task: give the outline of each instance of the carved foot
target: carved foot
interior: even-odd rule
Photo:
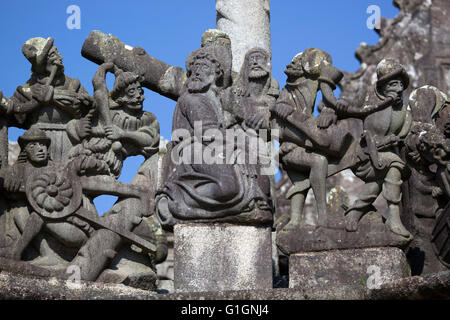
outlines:
[[[11,247],[0,248],[0,257],[1,257],[17,261],[20,261],[21,259],[21,255],[16,252],[16,250],[14,250],[14,246],[9,246]]]
[[[282,230],[285,231],[289,231],[303,229],[309,229],[314,230],[318,228],[319,226],[309,224],[304,221],[300,220],[291,220],[284,226]]]
[[[13,243],[13,241],[10,236],[6,235],[8,236],[1,236],[0,234],[0,251],[1,249],[1,248],[8,247],[12,245]]]
[[[50,255],[46,256],[42,256],[37,258],[31,262],[31,264],[42,267],[46,267],[63,266],[67,264],[68,264],[68,262],[54,255]]]
[[[394,219],[391,217],[386,220],[386,224],[393,233],[397,234],[406,238],[411,238],[412,236],[410,232],[405,228],[399,219]]]
[[[357,231],[359,221],[362,215],[361,211],[353,210],[346,214],[345,219],[345,227],[346,231],[350,232],[354,232]]]

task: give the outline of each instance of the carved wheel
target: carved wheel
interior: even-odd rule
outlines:
[[[60,219],[68,216],[75,212],[81,205],[81,186],[77,179],[71,175],[65,170],[55,170],[55,168],[44,168],[46,169],[37,170],[27,179],[26,190],[27,199],[33,208],[38,213],[44,217],[51,219]]]

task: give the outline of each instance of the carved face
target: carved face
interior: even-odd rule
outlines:
[[[384,85],[383,90],[383,95],[388,97],[391,93],[392,94],[396,95],[396,103],[398,103],[402,102],[403,96],[404,86],[401,80],[397,79],[393,79],[395,80],[391,80]]]
[[[200,58],[195,61],[191,67],[191,73],[188,84],[188,88],[190,92],[206,92],[212,84],[214,84],[216,80],[216,66],[209,60],[204,58]]]
[[[62,55],[60,54],[55,46],[53,46],[49,51],[47,55],[46,71],[50,73],[52,69],[55,64],[60,72],[64,72],[64,66],[62,60]]]
[[[30,162],[34,164],[43,165],[47,163],[49,155],[47,146],[45,143],[38,141],[30,141],[25,147],[25,151]]]
[[[267,56],[260,52],[253,52],[255,53],[251,53],[248,57],[247,63],[248,73],[250,79],[256,79],[261,78],[269,74],[269,72],[267,69]]]
[[[143,90],[139,82],[135,82],[130,84],[123,90],[122,95],[118,100],[121,105],[130,111],[136,112],[137,111],[141,111],[143,107],[143,102],[145,99]]]

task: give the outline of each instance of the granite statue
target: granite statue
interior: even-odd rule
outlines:
[[[18,271],[69,278],[68,269],[78,268],[80,280],[122,283],[147,289],[155,289],[156,277],[155,264],[164,260],[167,255],[167,240],[160,224],[154,216],[154,196],[157,183],[157,161],[159,146],[159,124],[154,115],[142,109],[144,98],[139,76],[130,72],[124,72],[110,62],[101,65],[93,78],[94,96],[90,97],[77,80],[73,80],[64,75],[61,57],[53,45],[53,39],[33,38],[24,45],[23,52],[32,63],[33,69],[32,80],[23,87],[19,87],[13,97],[9,99],[2,97],[2,107],[6,107],[6,126],[17,125],[18,122],[29,128],[19,139],[21,150],[18,162],[12,166],[3,162],[0,170],[1,184],[3,189],[2,204],[6,203],[0,214],[5,230],[1,233],[0,258],[1,267]],[[130,184],[118,181],[125,158],[135,155],[143,155],[145,160]],[[106,194],[117,196],[118,200],[108,212],[99,216],[93,201],[95,197]],[[115,72],[116,78],[113,89],[108,91],[105,78],[107,72]]]
[[[316,93],[320,85],[310,86],[308,91],[308,83],[314,83],[303,73],[297,71],[297,78],[290,77],[284,90],[273,110],[274,120],[281,129],[281,163],[285,167],[295,185],[287,192],[287,197],[303,192],[297,203],[295,197],[291,197],[291,220],[278,225],[277,243],[281,250],[286,254],[304,251],[357,248],[380,246],[393,246],[404,247],[413,239],[400,220],[401,184],[407,178],[408,170],[396,147],[402,144],[411,127],[411,115],[403,101],[402,95],[410,80],[404,68],[395,61],[385,58],[379,64],[377,70],[377,80],[374,90],[364,100],[357,103],[335,98],[328,93],[334,88],[328,85],[322,90],[324,98],[323,105],[331,110],[322,110],[323,118],[315,118],[311,115]],[[352,205],[343,202],[338,208],[327,208],[324,194],[326,178],[345,169],[351,169],[355,175],[365,182],[360,194],[360,198]],[[313,188],[319,210],[316,225],[310,225],[302,214],[305,192],[310,186]],[[389,207],[388,217],[382,218],[372,205],[381,192]],[[309,111],[303,112],[295,110],[295,102],[307,110],[304,106],[309,106]],[[300,163],[306,157],[311,157],[310,162]],[[330,61],[326,60],[325,67],[330,68]],[[300,236],[299,230],[303,230],[307,233]],[[302,170],[310,175],[296,173]],[[334,86],[341,78],[335,78]],[[286,69],[289,77],[289,70],[293,64]],[[325,76],[318,76],[319,82]],[[307,65],[320,66],[320,63]],[[304,103],[313,97],[309,104]],[[310,149],[307,154],[305,148]]]
[[[162,224],[169,227],[181,222],[228,222],[258,225],[271,224],[272,215],[268,197],[260,187],[257,176],[247,163],[237,163],[238,154],[246,151],[234,143],[234,139],[225,138],[228,124],[223,112],[228,108],[222,104],[221,96],[224,92],[224,74],[230,74],[231,61],[227,55],[221,54],[226,49],[222,46],[207,46],[192,52],[187,59],[186,66],[188,79],[186,84],[187,90],[178,100],[174,115],[172,140],[174,144],[170,157],[181,160],[167,179],[163,189],[158,191],[156,199],[158,214]],[[198,160],[194,159],[196,150],[204,150],[202,154],[208,156]],[[231,152],[216,152],[216,150],[231,150]]]
[[[405,152],[407,161],[412,173],[405,187],[408,198],[405,202],[406,210],[414,213],[412,227],[412,231],[416,239],[409,245],[407,255],[412,263],[414,273],[444,270],[449,267],[449,261],[448,239],[449,231],[447,223],[448,219],[449,188],[448,175],[448,152],[450,151],[448,125],[448,98],[443,92],[433,86],[423,86],[413,91],[410,96],[410,103],[413,120],[413,125],[405,141]]]

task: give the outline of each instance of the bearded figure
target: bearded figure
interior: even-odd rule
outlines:
[[[226,129],[230,125],[225,117],[221,98],[224,86],[224,74],[230,74],[231,60],[221,53],[225,48],[217,46],[209,46],[194,51],[188,58],[186,64],[188,72],[187,90],[178,101],[174,115],[172,140],[174,144],[172,151],[168,154],[177,165],[165,184],[164,188],[157,193],[157,203],[158,217],[163,225],[170,226],[183,221],[203,221],[244,222],[260,224],[271,223],[271,210],[267,207],[268,200],[266,195],[254,191],[258,189],[256,179],[247,175],[246,165],[237,163],[237,153],[246,151],[234,147],[234,139],[222,140],[226,135]],[[202,158],[196,161],[195,156],[199,154],[197,150],[202,150]],[[225,154],[222,150],[232,150]]]

